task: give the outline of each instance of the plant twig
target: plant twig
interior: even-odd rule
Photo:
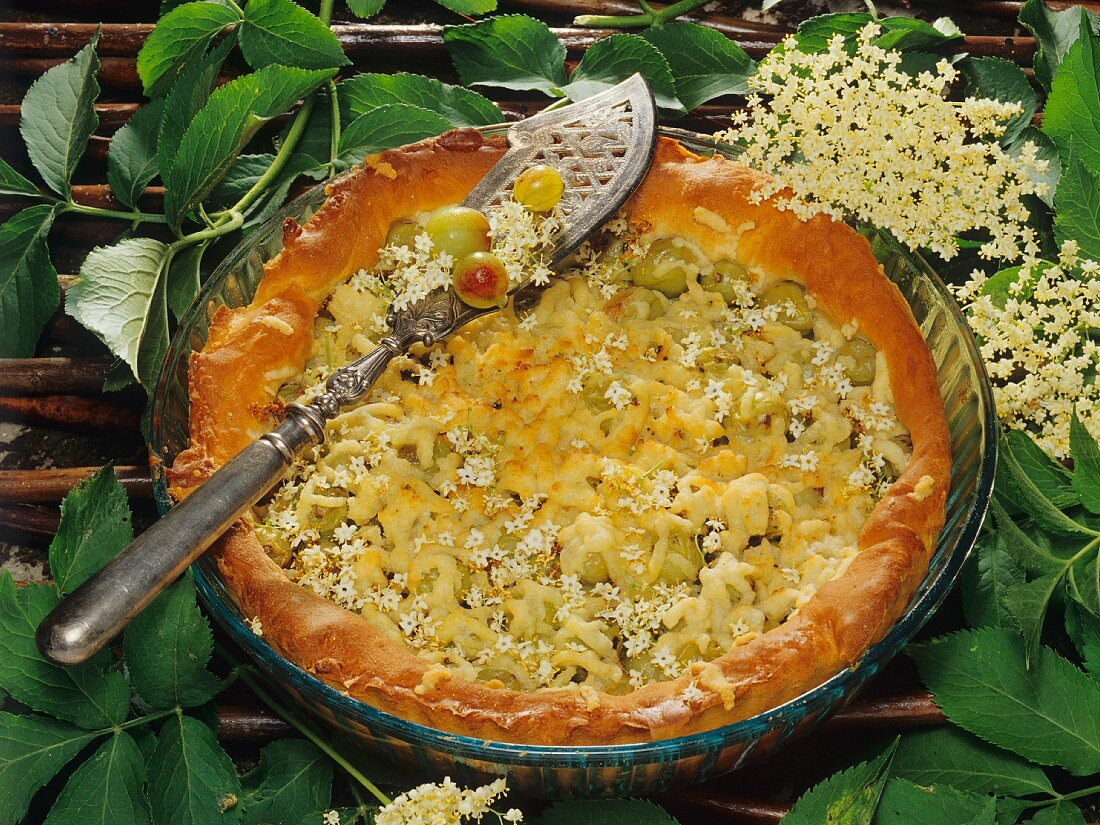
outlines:
[[[709,0],[681,0],[659,10],[654,10],[646,3],[641,4],[643,8],[648,10],[643,13],[634,15],[581,15],[576,17],[573,22],[575,26],[612,28],[658,27],[680,15],[687,13],[705,4]]]

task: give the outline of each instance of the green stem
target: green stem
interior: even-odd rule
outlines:
[[[354,778],[374,796],[382,805],[387,805],[392,801],[380,789],[340,754],[302,719],[282,706],[272,698],[253,675],[253,668],[243,665],[240,670],[240,679],[252,689],[261,700],[326,754],[347,773]]]
[[[163,215],[145,213],[137,211],[127,212],[96,207],[74,202],[60,204],[59,213],[72,212],[85,215],[121,219],[131,221],[166,224],[168,219]]]
[[[178,712],[178,708],[168,709],[134,719],[119,725],[111,730],[121,731],[159,720]]]
[[[341,126],[336,84],[331,78],[328,82],[331,112],[330,158],[330,164],[332,167],[332,172],[335,172],[335,166],[339,151],[339,145],[341,134]]]
[[[574,25],[581,26],[608,28],[658,27],[680,15],[687,13],[705,4],[709,0],[681,0],[660,10],[634,15],[582,15],[574,18]]]
[[[212,227],[186,235],[171,244],[173,252],[198,243],[218,238],[241,227],[244,222],[244,217],[241,212],[233,210],[227,210]]]

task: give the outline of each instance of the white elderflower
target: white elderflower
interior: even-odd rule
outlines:
[[[604,396],[616,409],[621,410],[625,409],[630,403],[633,398],[632,393],[617,381],[612,381],[608,386]]]
[[[505,779],[498,779],[489,784],[473,790],[461,788],[447,776],[440,783],[423,784],[395,798],[376,813],[374,821],[378,825],[456,825],[466,819],[477,821],[492,810],[491,805],[508,791]],[[515,808],[500,816],[514,823],[522,821],[522,814]]]
[[[901,53],[873,45],[882,28],[870,22],[859,35],[853,56],[846,53],[841,36],[835,35],[827,52],[805,53],[790,39],[763,59],[748,86],[762,95],[749,96],[747,110],[733,114],[733,127],[718,137],[744,147],[740,161],[774,176],[753,193],[757,202],[777,195],[776,205],[806,219],[822,212],[841,220],[850,216],[888,230],[912,248],[928,247],[948,259],[957,253],[959,235],[976,230],[990,236],[979,252],[986,258],[1012,260],[1037,253],[1035,233],[1025,225],[1030,215],[1020,199],[1029,194],[1046,194],[1046,184],[1037,180],[1047,167],[1030,141],[1014,156],[997,143],[1007,121],[1020,112],[1019,105],[989,100],[948,101],[944,95],[959,73],[945,60],[915,77],[900,71]],[[795,198],[778,194],[788,186]]]

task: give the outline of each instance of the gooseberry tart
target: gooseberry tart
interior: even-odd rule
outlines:
[[[805,222],[752,195],[764,177],[727,159],[701,157],[662,137],[649,175],[621,212],[564,265],[535,307],[520,315],[511,307],[475,322],[447,341],[397,360],[362,405],[329,422],[326,442],[296,464],[289,477],[214,547],[214,559],[241,612],[278,652],[330,685],[389,713],[446,731],[494,740],[548,744],[606,744],[674,737],[744,719],[799,695],[848,666],[900,616],[924,575],[943,520],[950,466],[947,429],[933,361],[909,309],[858,233],[823,216]],[[191,442],[169,471],[174,494],[182,496],[279,419],[283,403],[318,393],[330,371],[373,348],[385,333],[384,312],[446,282],[455,260],[446,248],[491,257],[513,277],[549,278],[537,254],[556,229],[555,211],[540,185],[537,210],[509,201],[481,221],[453,209],[503,153],[503,143],[473,130],[462,130],[381,154],[330,185],[325,203],[304,225],[286,220],[283,251],[268,263],[251,305],[214,314],[207,343],[190,360]]]

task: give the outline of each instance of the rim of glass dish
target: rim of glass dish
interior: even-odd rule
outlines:
[[[997,459],[997,422],[991,388],[973,335],[964,335],[963,346],[977,373],[977,396],[984,413],[983,428],[985,442],[975,490],[960,536],[930,580],[923,580],[914,599],[881,640],[864,650],[856,660],[829,679],[778,706],[738,722],[675,738],[609,745],[534,745],[484,739],[447,732],[403,719],[342,693],[287,659],[248,628],[233,606],[225,602],[199,562],[193,565],[197,588],[207,607],[240,646],[286,680],[293,689],[317,694],[331,710],[363,721],[391,737],[467,759],[526,766],[573,768],[622,764],[625,756],[635,763],[687,756],[756,738],[772,730],[773,723],[787,721],[795,725],[815,710],[829,708],[868,667],[877,669],[889,659],[930,619],[949,591],[976,540],[990,501]],[[251,238],[268,232],[316,198],[330,180],[310,189],[256,227],[219,264],[181,321],[157,385],[152,420],[153,451],[159,459],[161,409],[167,398],[166,386],[181,357],[191,353],[184,336],[205,309],[208,300],[251,249]],[[938,275],[922,258],[888,236],[892,251],[917,263],[941,298],[955,322],[968,329],[962,311]],[[736,157],[738,150],[709,136],[675,128],[660,127],[661,134],[673,138],[691,148]],[[156,461],[154,483],[157,505],[162,514],[172,504],[167,494],[163,461]],[[502,134],[510,124],[500,124],[481,128],[482,134]]]

